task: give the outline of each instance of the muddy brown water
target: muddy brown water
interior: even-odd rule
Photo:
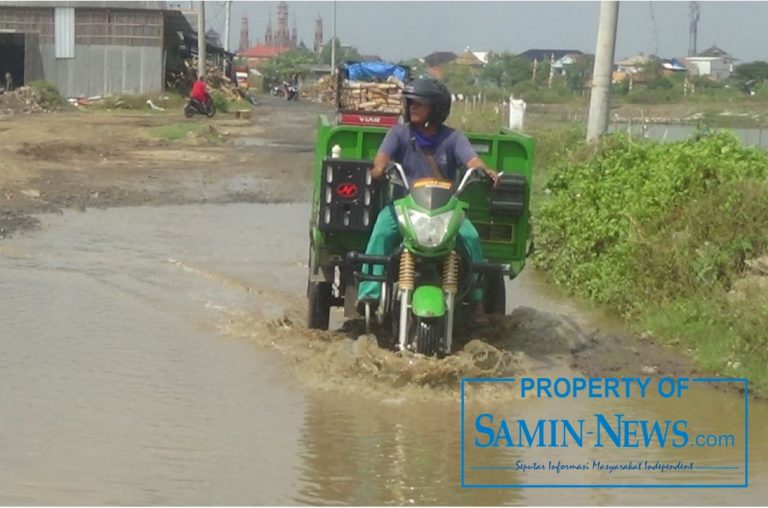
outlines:
[[[497,375],[580,375],[569,367],[570,352],[584,346],[594,315],[549,291],[531,271],[509,284],[508,316],[474,338],[459,355],[441,361],[399,356],[379,349],[336,313],[333,317],[334,332],[309,332],[303,328],[308,206],[301,204],[237,204],[109,209],[41,216],[42,229],[0,243],[0,504],[219,504],[440,504],[463,505],[543,504],[759,504],[768,499],[767,407],[756,401],[750,405],[750,489],[532,488],[528,489],[460,488],[460,377]],[[743,438],[743,399],[737,394],[701,389],[680,401],[623,401],[609,405],[604,401],[566,400],[557,403],[575,418],[603,411],[650,412],[657,417],[672,417],[684,409],[692,419]],[[530,401],[514,401],[504,387],[473,391],[466,415],[493,408],[500,413],[536,419],[552,409]],[[651,473],[647,481],[729,482],[744,471],[702,469],[696,472]],[[574,448],[551,451],[508,451],[507,462],[557,459],[583,462],[584,451]],[[478,481],[497,483],[562,482],[560,478],[492,471]],[[698,464],[738,464],[743,450],[697,450]],[[632,453],[607,449],[591,452],[603,462],[666,458],[665,452]],[[569,481],[585,479],[576,473]]]

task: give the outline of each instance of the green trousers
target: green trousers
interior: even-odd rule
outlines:
[[[379,213],[366,248],[366,254],[382,256],[391,255],[402,242],[402,237],[399,230],[393,206],[389,205]],[[468,257],[473,263],[480,263],[484,261],[478,232],[468,219],[464,219],[459,229],[459,239],[457,246],[461,254]],[[369,299],[380,300],[381,283],[374,281],[360,281],[358,288],[358,300]],[[475,288],[470,295],[473,302],[482,300],[483,295],[482,288]],[[384,267],[380,265],[373,265],[373,275],[381,276],[384,272]],[[363,273],[370,273],[370,267],[365,263],[362,269]]]

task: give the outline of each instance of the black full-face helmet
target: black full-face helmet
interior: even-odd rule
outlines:
[[[450,113],[451,103],[451,95],[447,87],[441,82],[432,78],[420,78],[408,82],[404,87],[402,93],[404,100],[404,116],[406,121],[410,121],[410,117],[409,108],[411,100],[431,105],[431,111],[428,120],[429,124],[434,125],[440,125],[444,123]]]

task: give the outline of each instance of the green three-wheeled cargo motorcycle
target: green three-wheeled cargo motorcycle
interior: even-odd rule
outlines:
[[[386,182],[373,182],[368,172],[387,129],[364,125],[334,124],[321,115],[318,127],[313,179],[314,185],[309,233],[308,328],[328,329],[331,306],[345,307],[345,317],[359,317],[356,301],[357,284],[363,279],[382,283],[380,303],[376,309],[365,308],[366,325],[379,324],[377,332],[389,346],[429,355],[449,355],[455,345],[452,337],[454,320],[463,319],[469,303],[469,293],[478,286],[482,287],[486,312],[504,314],[506,305],[504,277],[515,278],[523,269],[529,248],[530,226],[529,202],[534,143],[529,136],[505,130],[499,133],[466,133],[475,150],[487,166],[502,173],[499,184],[493,189],[478,171],[464,169],[457,182],[426,179],[408,182],[401,169],[394,165],[388,168]],[[390,256],[366,256],[364,252],[377,215],[387,206],[396,187],[404,197],[394,201],[394,208],[403,238],[402,245]],[[457,229],[464,217],[469,218],[479,233],[486,263],[472,264],[457,246]]]

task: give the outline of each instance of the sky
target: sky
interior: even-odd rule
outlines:
[[[594,54],[599,16],[599,2],[583,1],[503,1],[489,2],[445,1],[388,1],[369,2],[336,1],[336,33],[342,44],[356,47],[362,54],[373,54],[392,61],[423,57],[435,51],[451,51],[459,53],[465,50],[521,53],[528,49],[574,49]],[[689,44],[689,2],[647,1],[620,1],[615,61],[640,53],[679,58],[687,56]],[[715,44],[743,63],[768,59],[768,2],[700,1],[697,48],[700,52]],[[251,44],[263,38],[269,15],[275,28],[278,1],[234,1],[232,6],[230,47],[237,49],[242,16],[248,15]],[[296,26],[299,38],[311,49],[313,43],[315,20],[319,14],[323,17],[324,39],[331,38],[333,5],[331,1],[288,1],[289,28]],[[206,5],[207,25],[224,34],[224,1],[207,0]]]

